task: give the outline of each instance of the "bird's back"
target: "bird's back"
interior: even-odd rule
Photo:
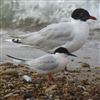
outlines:
[[[37,47],[38,48],[45,50],[49,50],[62,45],[66,43],[66,42],[71,40],[73,36],[72,32],[73,28],[71,24],[67,22],[62,22],[64,23],[60,23],[48,25],[48,26],[39,31],[38,31],[36,35],[34,33],[34,36],[27,37],[25,41],[26,42],[27,42],[32,45]]]
[[[57,69],[55,68],[58,67],[58,63],[53,55],[54,54],[48,54],[46,55],[45,55],[34,60],[27,61],[26,64],[27,66],[28,64],[28,68],[29,67],[36,71],[37,72],[42,73],[46,73],[51,71],[52,73],[52,69],[53,70]]]

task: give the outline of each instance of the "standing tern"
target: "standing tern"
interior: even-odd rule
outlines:
[[[63,47],[61,47],[57,48],[54,52],[54,54],[47,54],[38,58],[30,60],[26,60],[18,58],[8,55],[7,56],[12,59],[15,60],[17,60],[21,62],[19,63],[26,65],[26,67],[32,68],[33,70],[40,74],[48,74],[48,76],[49,80],[53,80],[52,73],[57,72],[63,70],[64,70],[64,69],[67,65],[67,56],[71,56],[78,57],[75,55],[70,53],[67,49]]]
[[[71,22],[64,22],[53,24],[51,24],[44,28],[39,31],[30,33],[25,35],[13,36],[13,37],[21,39],[19,41],[14,39],[12,39],[13,42],[27,44],[25,45],[30,45],[36,48],[41,49],[47,52],[53,51],[54,50],[59,47],[61,47],[61,46],[66,48],[69,52],[73,52],[81,48],[86,41],[88,37],[89,33],[89,26],[87,22],[86,21],[90,19],[95,20],[96,20],[96,17],[92,16],[91,17],[88,11],[82,8],[78,8],[76,9],[72,12],[71,17],[72,17]]]

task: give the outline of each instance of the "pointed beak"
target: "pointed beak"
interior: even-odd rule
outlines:
[[[70,53],[69,55],[71,56],[78,57],[76,55]]]
[[[89,16],[88,19],[97,20],[97,18],[93,16]]]

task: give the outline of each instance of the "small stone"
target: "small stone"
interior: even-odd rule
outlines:
[[[51,90],[55,89],[57,85],[52,85],[52,86],[46,89],[45,91],[46,93],[51,91]]]
[[[90,68],[90,65],[88,63],[78,62],[81,63],[81,67],[86,68]]]
[[[87,97],[90,95],[89,92],[84,91],[83,94],[86,98]]]
[[[13,93],[9,93],[3,97],[5,98],[9,97],[13,95]]]
[[[48,95],[44,97],[44,100],[52,100],[53,95],[52,97],[52,95]]]
[[[27,100],[33,97],[32,94],[27,92],[28,93],[24,93],[24,97],[23,95],[24,100]]]
[[[31,76],[30,78],[28,75],[23,75],[25,76],[22,76],[23,81],[28,82],[32,82]]]
[[[87,72],[91,72],[90,68],[88,71],[87,69]]]
[[[96,66],[95,69],[100,69],[100,66]]]
[[[12,89],[14,88],[14,85],[12,84],[8,84],[8,87]]]
[[[77,88],[79,88],[83,90],[84,91],[87,89],[83,86],[82,85],[78,85]]]
[[[3,73],[9,75],[10,75],[17,78],[19,77],[18,72],[14,69],[8,69]]]
[[[89,85],[89,81],[86,79],[87,80],[83,80],[80,82],[84,85]]]

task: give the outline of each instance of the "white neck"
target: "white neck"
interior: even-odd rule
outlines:
[[[73,52],[81,48],[86,41],[88,37],[89,33],[89,27],[87,23],[83,21],[79,20],[75,20],[74,19],[70,20],[72,21],[74,27],[73,31],[74,35],[73,33],[74,37],[72,41],[68,43],[68,42],[64,45],[62,46],[68,49],[70,51],[68,52]]]
[[[71,22],[76,23],[86,23],[86,21],[76,20],[77,19],[70,18]]]
[[[55,53],[56,58],[57,57],[66,58],[68,56],[66,54],[62,53]]]

